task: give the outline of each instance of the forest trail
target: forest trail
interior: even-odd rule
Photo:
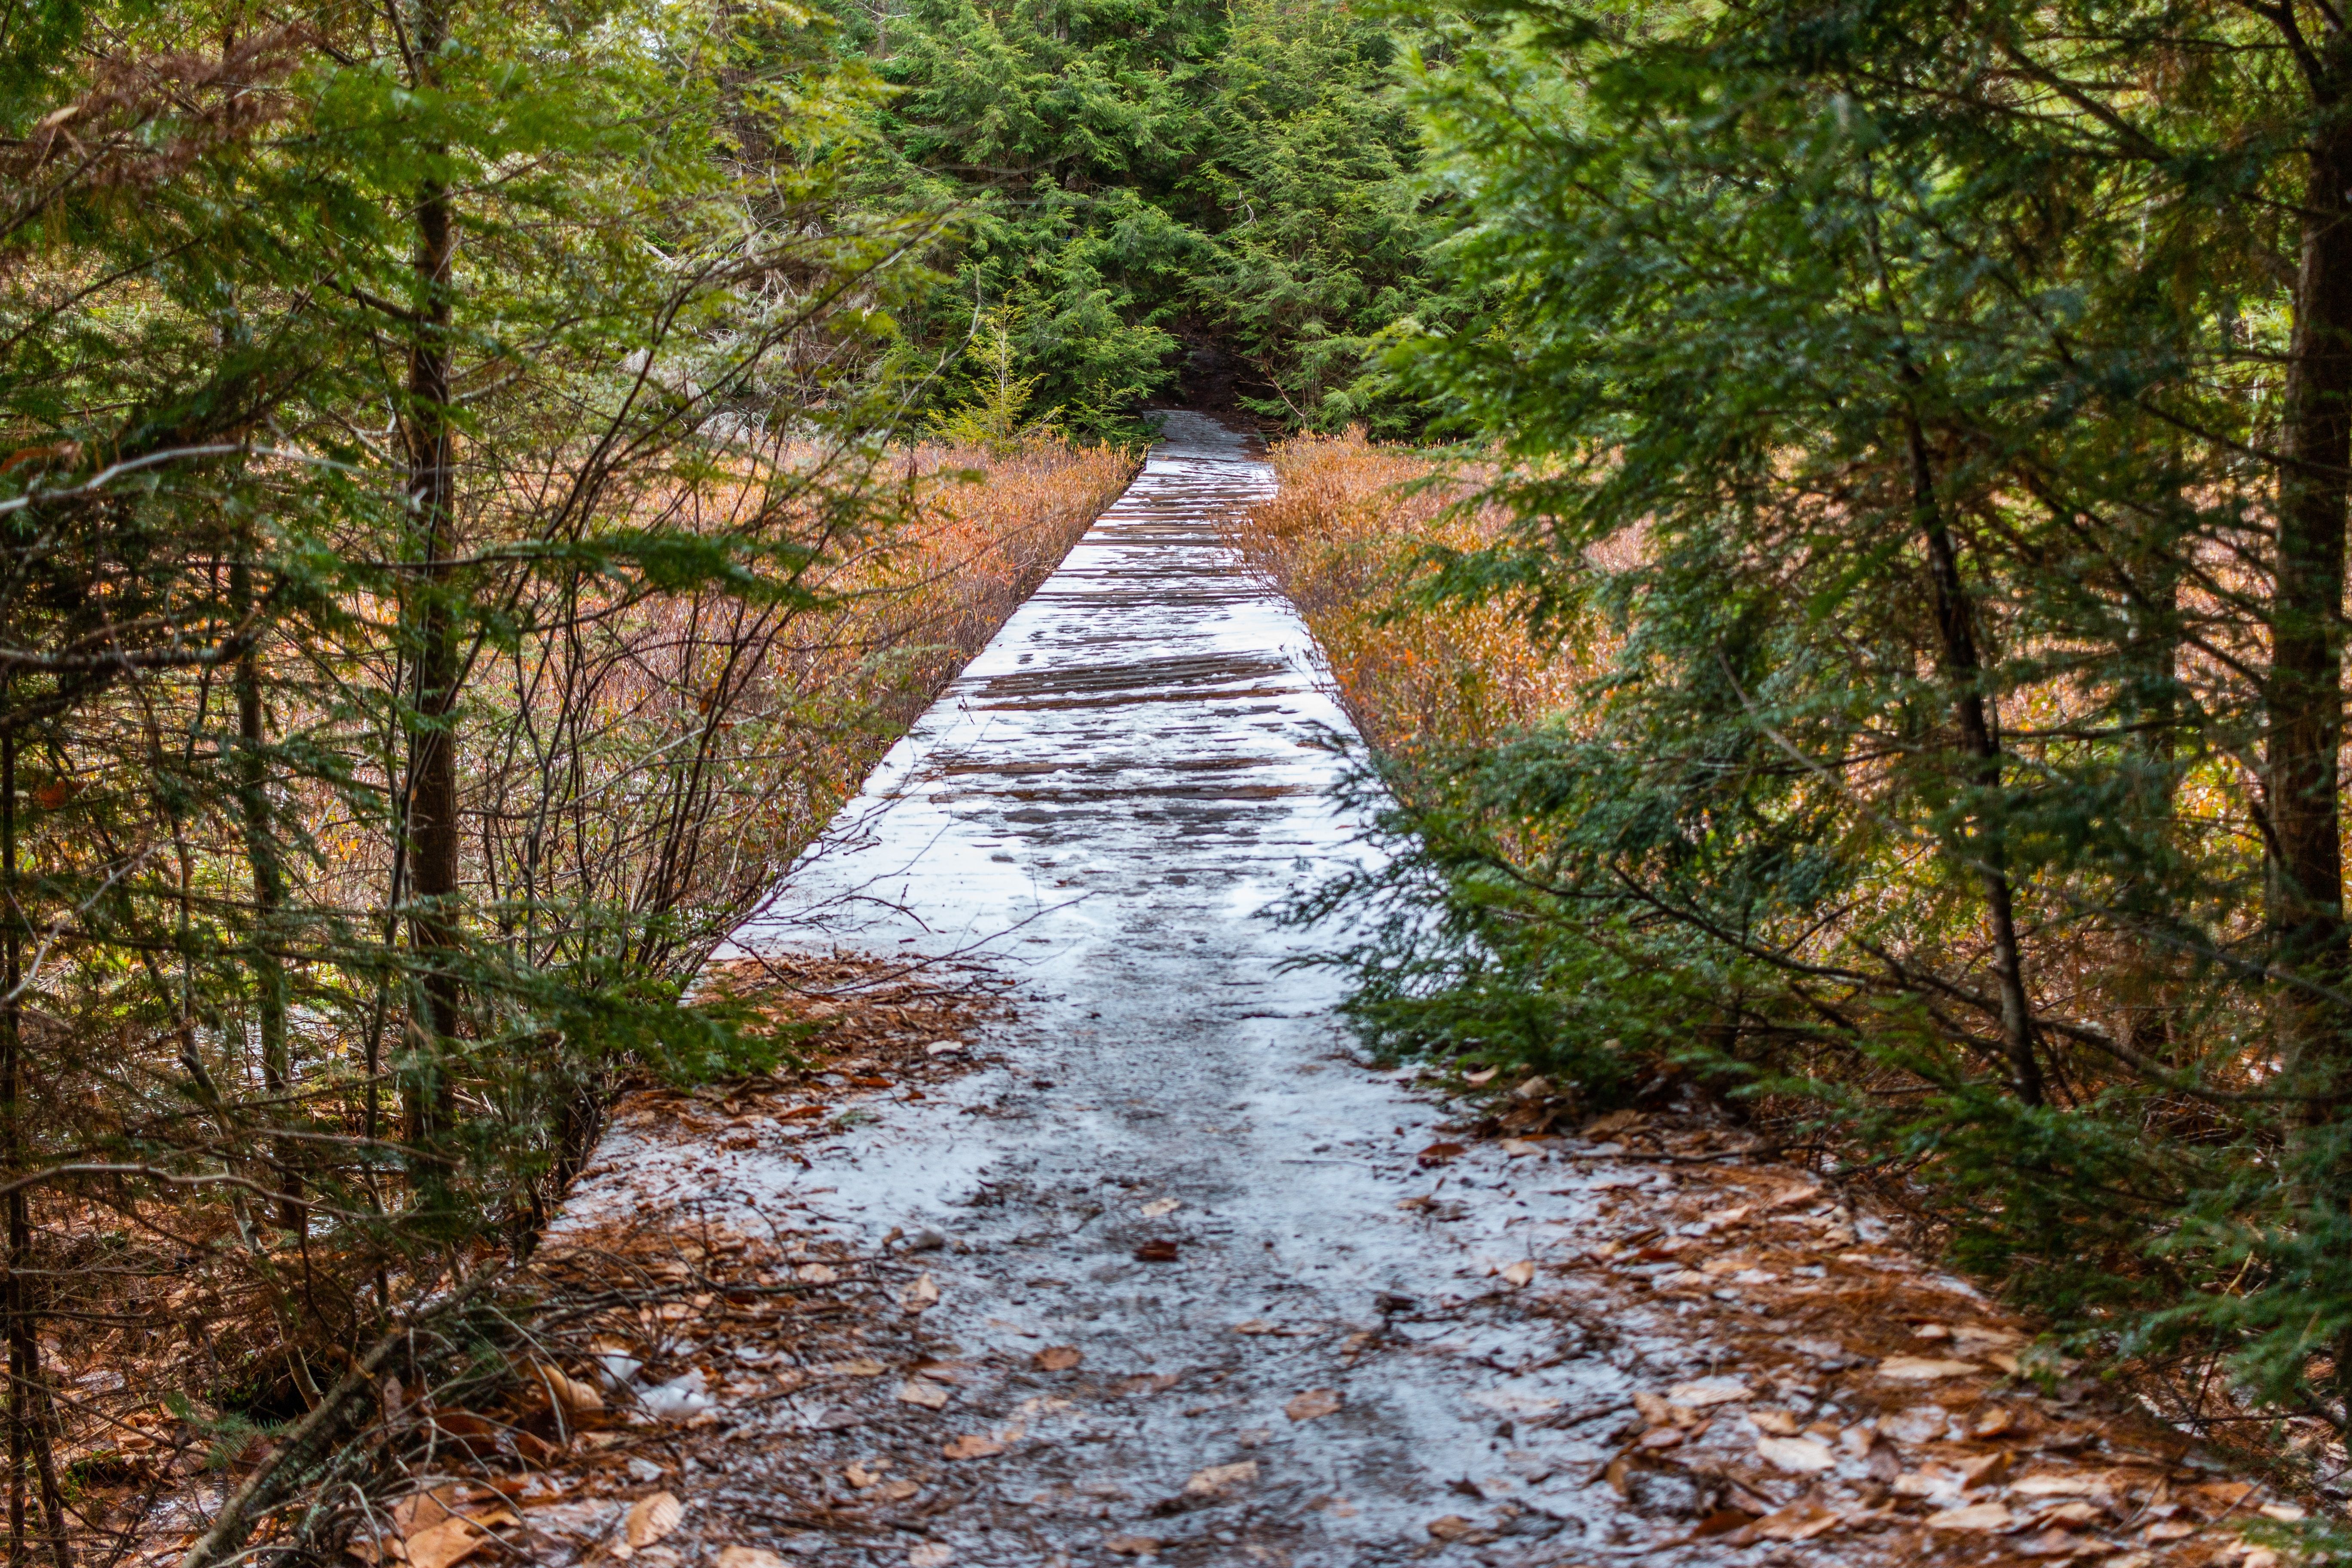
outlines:
[[[1282,965],[1314,941],[1259,911],[1364,851],[1331,792],[1348,725],[1296,614],[1240,569],[1218,521],[1271,485],[1242,437],[1201,416],[1176,415],[1135,484],[892,753],[827,838],[721,959],[844,949],[986,964],[1010,981],[1011,1016],[968,1047],[977,1068],[911,1093],[854,1068],[817,1085],[833,1121],[719,1137],[626,1118],[607,1139],[560,1229],[684,1213],[705,1233],[752,1238],[741,1266],[780,1279],[841,1280],[848,1308],[794,1325],[688,1330],[640,1352],[668,1435],[638,1447],[604,1502],[569,1502],[573,1531],[619,1532],[622,1506],[667,1490],[685,1500],[684,1524],[634,1553],[648,1562],[874,1563],[1025,1567],[1151,1558],[1183,1564],[1885,1563],[2173,1551],[2164,1521],[2216,1514],[2181,1456],[2095,1408],[2019,1394],[1997,1371],[2017,1334],[1970,1289],[1905,1258],[1801,1171],[1741,1160],[1738,1135],[1622,1118],[1580,1140],[1446,1142],[1444,1105],[1351,1058],[1333,1015],[1337,981]],[[631,1555],[620,1533],[588,1552]]]

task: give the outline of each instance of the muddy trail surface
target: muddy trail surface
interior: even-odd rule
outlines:
[[[534,1539],[596,1561],[1021,1565],[1156,1560],[1185,1564],[1666,1563],[2210,1560],[2265,1497],[2200,1468],[2181,1445],[2066,1386],[2046,1397],[2016,1381],[2019,1332],[1962,1283],[1917,1266],[1806,1173],[1746,1156],[1739,1133],[1624,1115],[1573,1136],[1475,1140],[1446,1131],[1447,1105],[1349,1055],[1329,975],[1285,964],[1318,941],[1263,911],[1366,852],[1333,791],[1348,731],[1302,623],[1226,550],[1218,521],[1272,486],[1242,435],[1180,413],[1130,489],[896,750],[777,898],[719,956],[740,970],[838,950],[915,964],[979,963],[1010,985],[1006,1017],[901,1068],[866,1059],[811,1082],[806,1113],[734,1102],[685,1118],[626,1117],[604,1142],[560,1231],[676,1215],[744,1276],[806,1288],[796,1310],[658,1323],[598,1369],[632,1392],[594,1468],[533,1510]]]

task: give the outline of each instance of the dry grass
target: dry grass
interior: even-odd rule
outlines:
[[[772,824],[768,842],[790,862],[895,741],[1061,561],[1097,514],[1120,494],[1136,468],[1137,457],[1127,450],[1040,440],[1009,454],[927,443],[908,455],[905,481],[911,521],[867,551],[853,553],[811,584],[835,600],[835,606],[796,628],[782,665],[793,693],[819,695],[832,714],[857,714],[859,722],[807,727],[822,742],[803,760],[805,792],[783,818]]]
[[[505,802],[530,798],[548,758],[585,778],[570,856],[610,879],[616,898],[649,879],[668,757],[701,726],[713,731],[706,770],[718,777],[681,898],[713,931],[790,863],[879,757],[1053,568],[1133,474],[1130,453],[1039,442],[1009,456],[925,445],[902,458],[898,524],[835,552],[808,579],[819,603],[746,631],[743,608],[709,595],[645,602],[599,622],[569,656],[582,674],[563,689],[581,723],[512,744],[556,663],[517,664],[505,689],[484,689],[459,786],[483,830],[469,847],[466,878],[489,898],[511,891]],[[520,1231],[470,1236],[438,1258],[404,1252],[369,1213],[323,1215],[299,1233],[270,1227],[266,1205],[242,1194],[117,1184],[37,1197],[33,1213],[45,1369],[56,1392],[69,1537],[89,1563],[180,1548],[222,1489],[269,1457],[272,1424],[299,1417],[383,1322],[408,1319],[456,1279],[509,1269],[532,1238]],[[990,1001],[971,985],[843,961],[732,980],[761,992],[760,1011],[805,1038],[777,1080],[728,1094],[804,1092],[809,1075],[840,1060],[898,1079],[954,1070],[922,1057],[923,1042],[958,1036]],[[517,1405],[512,1383],[488,1375],[473,1415],[439,1426],[431,1404],[386,1415],[389,1455],[423,1440],[420,1476],[435,1475],[434,1443],[507,1449],[563,1440],[560,1420]],[[320,1013],[301,1048],[319,1068],[303,1110],[348,1138],[370,1129],[360,1041]],[[381,876],[378,845],[318,820],[330,850],[298,897],[364,908]],[[41,1060],[81,1059],[100,1044],[77,1018],[35,1016]],[[635,1277],[557,1290],[572,1300],[611,1295],[613,1312],[637,1313]],[[701,1110],[704,1098],[638,1087],[622,1112]],[[250,1077],[234,1032],[218,1039],[217,1082]],[[712,669],[746,647],[758,652],[751,674],[722,689]],[[438,1376],[424,1353],[391,1384]],[[669,962],[691,968],[701,948],[689,940]],[[467,1425],[485,1418],[499,1429],[494,1441]]]
[[[1276,444],[1271,455],[1281,488],[1234,528],[1245,558],[1298,608],[1323,647],[1358,725],[1377,750],[1403,764],[1490,740],[1501,731],[1564,704],[1590,665],[1574,651],[1541,647],[1506,605],[1398,606],[1398,595],[1428,549],[1472,550],[1490,542],[1505,521],[1500,511],[1463,505],[1481,474],[1449,470],[1425,453],[1369,442],[1360,426],[1337,437],[1303,434]]]
[[[1548,648],[1534,642],[1507,605],[1396,607],[1429,549],[1472,550],[1496,538],[1507,517],[1461,504],[1487,476],[1402,447],[1375,445],[1356,430],[1337,437],[1303,436],[1274,448],[1280,490],[1235,528],[1247,559],[1299,608],[1325,649],[1358,723],[1375,748],[1402,767],[1395,781],[1414,787],[1413,763],[1478,746],[1538,719],[1579,731],[1597,720],[1578,689],[1614,652],[1605,628],[1581,627],[1576,646]],[[2142,1360],[2129,1369],[2137,1397],[2251,1471],[2288,1479],[2295,1450],[2322,1451],[2336,1439],[2319,1419],[2263,1420],[2229,1388],[2209,1348],[2176,1361]],[[2032,973],[2038,1010],[2099,1019],[2127,1041],[2147,1012],[2159,1010],[2173,1028],[2195,1027],[2180,1003],[2192,988],[2151,971],[2147,946],[2080,928],[2037,951]],[[1903,1164],[1821,1127],[1818,1100],[1773,1095],[1747,1102],[1754,1126],[1802,1133],[1807,1154],[1858,1168],[1845,1184],[1904,1217],[1909,1249],[1935,1258],[1948,1241],[1951,1211]],[[1783,1061],[1882,1100],[1919,1094],[1922,1081],[1904,1068],[1869,1063],[1844,1047],[1811,1047],[1800,1037]],[[2193,774],[2182,788],[2183,816],[2219,825],[2242,821],[2240,783],[2220,763]],[[1963,913],[1944,925],[1924,922],[1947,946],[1918,941],[1904,956],[1924,967],[1963,972],[1981,965],[1973,921]],[[2094,1055],[2050,1053],[2057,1103],[2081,1105],[2125,1079]],[[2228,1124],[2209,1100],[2150,1095],[2148,1120],[2186,1142],[2218,1135]],[[2011,698],[2021,728],[2062,724],[2079,695],[2051,685]],[[1479,1127],[1483,1133],[1531,1136],[1551,1131],[1556,1101],[1520,1107]],[[1925,900],[1914,850],[1889,864],[1879,898]],[[2137,1273],[2146,1262],[2108,1236],[2099,1239],[2101,1262],[2118,1276]],[[1843,931],[1875,907],[1860,906],[1844,920],[1819,924],[1812,940],[1833,958]],[[1494,824],[1499,845],[1522,853],[1537,849],[1538,825]],[[2230,1090],[2254,1087],[2223,1066],[2212,1082]],[[1852,1331],[1885,1304],[1872,1300],[1843,1319]],[[2051,931],[2068,927],[2072,912],[2058,907],[2048,915]],[[1876,959],[1867,953],[1853,967],[1867,973]],[[2039,890],[2028,886],[2021,900],[2031,908]]]

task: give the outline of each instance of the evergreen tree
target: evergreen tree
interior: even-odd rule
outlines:
[[[887,521],[888,494],[865,479],[882,428],[858,391],[919,227],[856,222],[836,194],[872,79],[792,14],[616,4],[549,8],[441,0],[282,20],[230,1],[8,8],[0,95],[0,1161],[9,1173],[5,1283],[15,1455],[41,1459],[48,1415],[25,1268],[46,1194],[113,1210],[131,1231],[181,1224],[193,1255],[242,1252],[261,1281],[301,1276],[280,1362],[298,1408],[319,1398],[306,1354],[433,1290],[449,1248],[501,1230],[520,1244],[596,1133],[605,1084],[627,1067],[689,1079],[767,1059],[713,1013],[677,1006],[682,982],[746,896],[693,859],[732,723],[783,618],[814,602],[803,574]],[[662,639],[703,707],[682,735],[614,732],[578,679],[599,643],[678,605],[744,611]],[[520,729],[562,736],[561,766],[498,771],[476,759]],[[65,1532],[55,1476],[43,1475],[50,1533]]]
[[[1246,406],[1284,422],[1331,427],[1359,417],[1402,430],[1412,413],[1364,374],[1372,338],[1423,301],[1419,266],[1426,222],[1412,184],[1417,138],[1395,90],[1388,29],[1339,6],[1297,0],[982,5],[976,0],[922,0],[905,12],[851,19],[898,91],[877,123],[898,162],[871,189],[884,205],[957,213],[959,226],[939,264],[953,275],[913,327],[908,359],[943,373],[933,401],[950,405],[973,395],[963,347],[995,310],[1013,313],[1023,374],[1037,377],[1036,399],[1079,430],[1116,430],[1148,398],[1218,394],[1218,381],[1238,381]]]
[[[1605,1095],[1643,1058],[1676,1055],[1758,1090],[1806,1094],[1933,1191],[1966,1258],[2046,1305],[2140,1308],[2139,1332],[2214,1332],[2264,1397],[2345,1420],[2352,1360],[2339,831],[2347,331],[2343,39],[2333,13],[2096,3],[1955,8],[1895,0],[1622,9],[1513,0],[1471,7],[1418,86],[1459,222],[1441,252],[1478,315],[1410,346],[1405,374],[1509,459],[1493,491],[1520,521],[1499,547],[1437,563],[1433,593],[1507,598],[1555,634],[1604,626],[1621,641],[1610,672],[1577,708],[1505,747],[1403,784],[1414,843],[1385,886],[1351,891],[1396,900],[1385,938],[1358,951],[1364,1022],[1396,1046],[1555,1063]]]

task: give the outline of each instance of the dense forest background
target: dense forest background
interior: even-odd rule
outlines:
[[[1399,87],[1404,37],[1391,22],[1339,6],[1267,0],[992,7],[927,0],[902,12],[845,8],[842,41],[867,53],[889,87],[875,123],[880,151],[858,188],[884,212],[957,214],[940,265],[952,278],[907,318],[903,356],[950,355],[982,326],[1006,336],[1033,412],[1085,433],[1132,434],[1136,410],[1152,400],[1234,408],[1284,425],[1336,429],[1353,420],[1390,435],[1418,431],[1425,416],[1374,365],[1381,334],[1440,306],[1427,282],[1431,196],[1412,178],[1422,160],[1420,139]],[[991,366],[950,360],[933,398],[971,397]]]
[[[468,1308],[530,1246],[621,1080],[694,1083],[759,1069],[792,1047],[751,1005],[688,991],[703,956],[1125,478],[1154,404],[1218,407],[1279,431],[1283,491],[1235,539],[1313,619],[1360,717],[1396,858],[1297,910],[1353,914],[1354,1017],[1374,1047],[1470,1075],[1537,1073],[1580,1109],[1698,1086],[1799,1155],[1909,1210],[1937,1246],[2177,1421],[2328,1491],[2352,1426],[2352,928],[2344,918],[2344,585],[2352,458],[2352,28],[2326,2],[1827,0],[1349,5],[1328,0],[262,5],[242,0],[11,0],[0,12],[0,1115],[14,1545],[68,1563],[106,1530],[75,1510],[96,1475],[136,1473],[128,1413],[165,1406],[236,1465],[257,1432],[279,1436],[194,1556],[219,1555],[273,1509],[289,1561],[336,1539],[323,1480],[378,1461],[341,1443],[393,1363],[429,1378],[417,1324]],[[501,1341],[479,1321],[431,1341],[454,1363]]]

